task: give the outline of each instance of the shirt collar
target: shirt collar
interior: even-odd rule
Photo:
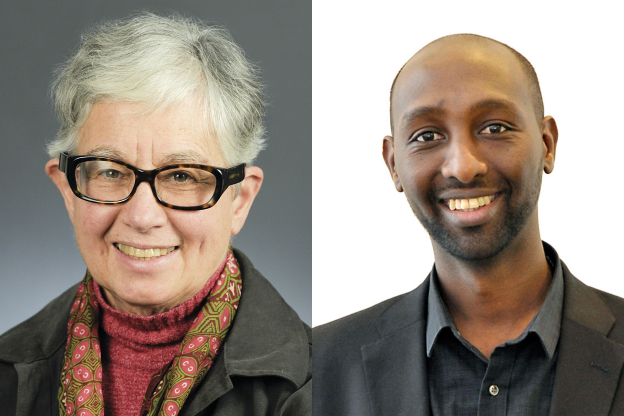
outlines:
[[[546,297],[539,311],[523,332],[518,338],[505,342],[509,345],[519,343],[531,332],[537,334],[545,351],[550,359],[552,359],[558,342],[560,332],[563,302],[564,286],[561,262],[557,253],[549,244],[543,243],[545,253],[553,274],[552,282]],[[448,327],[458,339],[460,335],[440,294],[435,264],[430,274],[430,281],[428,297],[428,308],[426,334],[427,357],[431,355],[431,350],[441,330]]]

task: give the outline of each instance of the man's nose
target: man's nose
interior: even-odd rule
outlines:
[[[481,156],[478,139],[469,134],[464,133],[453,136],[450,140],[447,146],[447,152],[445,160],[442,167],[442,173],[445,177],[449,178],[453,177],[463,183],[469,183],[473,181],[475,177],[486,174],[488,170],[488,165]]]
[[[135,193],[130,200],[125,203],[122,212],[122,218],[125,223],[140,232],[146,232],[153,228],[156,228],[165,225],[167,221],[167,215],[163,206],[159,204],[155,197],[149,184],[143,181],[138,187]]]

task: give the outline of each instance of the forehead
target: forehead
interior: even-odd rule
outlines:
[[[442,111],[463,114],[469,111],[476,104],[482,102],[499,102],[507,104],[519,111],[528,114],[533,110],[529,82],[518,60],[509,50],[498,44],[449,42],[438,45],[432,45],[414,56],[405,66],[397,78],[392,97],[393,121],[395,128],[400,126],[406,117],[420,107],[435,108]]]
[[[192,101],[184,101],[175,105],[154,111],[148,111],[145,103],[117,102],[102,102],[94,104],[86,122],[80,131],[77,154],[91,154],[122,159],[129,164],[145,163],[157,166],[163,163],[178,163],[189,162],[209,164],[220,163],[222,158],[219,146],[207,126],[201,106]]]

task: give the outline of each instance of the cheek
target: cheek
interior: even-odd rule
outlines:
[[[402,157],[397,165],[397,173],[406,193],[411,194],[417,197],[422,194],[427,194],[429,189],[432,185],[435,177],[440,165],[439,158],[436,154],[431,153],[426,155],[420,154],[413,154]]]
[[[514,153],[515,158],[508,158],[507,165],[516,167],[517,173],[515,174],[525,180],[534,180],[537,171],[541,171],[543,164],[543,157],[541,144],[537,145],[527,146],[526,148],[520,149]]]
[[[85,201],[79,201],[76,205],[74,220],[74,224],[76,236],[79,245],[84,242],[91,244],[96,244],[103,241],[106,232],[110,229],[116,218],[120,209],[118,206],[108,206],[90,203]]]
[[[519,145],[514,147],[508,147],[492,153],[488,159],[491,171],[495,172],[507,182],[511,184],[512,191],[516,194],[523,195],[535,192],[536,186],[539,190],[539,186],[541,179],[541,173],[543,166],[543,158],[540,145],[529,145],[521,146]]]
[[[228,246],[232,220],[224,210],[218,210],[216,206],[208,210],[191,212],[172,212],[169,217],[172,223],[184,239],[185,244],[191,246],[198,247],[203,250],[213,250],[222,246]]]

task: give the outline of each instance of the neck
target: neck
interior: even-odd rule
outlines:
[[[434,243],[436,269],[440,284],[441,294],[449,310],[454,322],[462,336],[488,357],[495,347],[507,341],[518,337],[528,325],[540,308],[550,287],[551,273],[545,255],[537,227],[533,231],[525,229],[506,249],[489,259],[477,262],[465,261],[452,256]]]

